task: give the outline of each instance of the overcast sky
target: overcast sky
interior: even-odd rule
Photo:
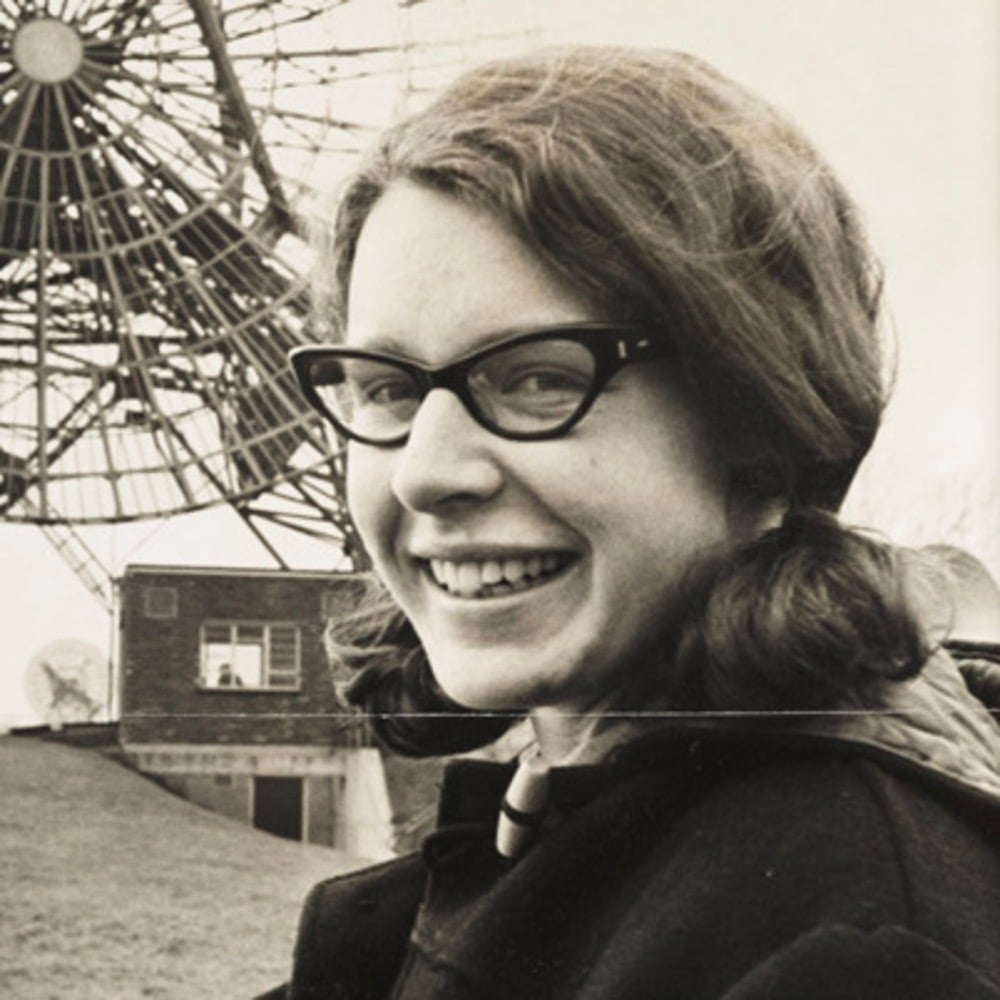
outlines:
[[[631,0],[493,0],[427,1],[420,16],[442,16],[451,28],[472,34],[527,25],[532,39],[653,44],[693,51],[762,93],[794,116],[841,173],[868,217],[873,239],[887,267],[887,296],[899,346],[898,382],[886,425],[846,509],[847,517],[872,524],[904,544],[944,541],[968,546],[1000,576],[1000,368],[1000,106],[996,54],[1000,49],[1000,5],[993,0]],[[111,621],[34,528],[0,524],[0,613],[5,641],[0,686],[0,718],[17,725],[36,721],[24,695],[23,674],[32,654],[51,641],[77,636],[111,655],[115,639]],[[107,563],[119,571],[128,561],[231,565],[269,564],[239,523],[224,510],[83,534]],[[325,565],[326,553],[298,550],[301,565]],[[487,47],[470,42],[469,57],[485,54]]]

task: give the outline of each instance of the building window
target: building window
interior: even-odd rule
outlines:
[[[144,589],[144,614],[146,618],[161,619],[174,619],[177,615],[178,594],[176,588],[170,587],[149,586]]]
[[[300,682],[300,635],[298,626],[284,623],[211,622],[201,625],[201,640],[200,685],[207,688],[274,689],[298,689]]]

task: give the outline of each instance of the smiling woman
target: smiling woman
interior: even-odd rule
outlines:
[[[349,502],[378,573],[415,628],[438,682],[452,699],[471,708],[499,711],[557,708],[539,735],[566,741],[594,702],[603,699],[629,675],[642,671],[669,618],[678,579],[703,550],[722,544],[730,534],[719,458],[666,363],[638,359],[615,375],[579,424],[558,420],[544,439],[524,443],[481,425],[453,391],[428,392],[413,416],[405,443],[393,448],[354,448],[350,457]],[[508,341],[511,332],[551,328],[556,339],[568,324],[594,322],[593,309],[490,214],[426,187],[400,181],[372,209],[358,243],[351,283],[347,346],[383,348],[406,337],[406,354],[433,365]],[[500,566],[510,587],[483,592],[479,581]],[[548,406],[537,398],[550,392],[536,377],[529,388],[534,411]],[[447,586],[441,587],[430,568],[439,563]],[[614,345],[614,330],[604,330],[604,343]]]
[[[526,714],[534,737],[517,762],[454,761],[446,774],[439,820],[421,855],[316,887],[305,912],[292,982],[274,997],[440,998],[785,997],[990,997],[1000,993],[999,734],[948,652],[934,647],[910,598],[913,574],[903,553],[837,522],[836,511],[878,428],[884,402],[878,329],[880,278],[847,194],[803,136],[770,106],[694,58],[669,52],[575,48],[513,58],[469,72],[426,109],[385,132],[347,189],[320,252],[316,306],[332,342],[298,350],[292,360],[305,395],[348,442],[348,500],[383,594],[330,633],[332,654],[361,669],[349,693],[390,747],[417,756],[478,748]]]

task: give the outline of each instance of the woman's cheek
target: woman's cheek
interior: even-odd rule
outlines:
[[[368,553],[378,563],[379,553],[391,547],[390,533],[392,513],[391,475],[387,453],[382,450],[352,443],[348,446],[346,466],[346,492],[348,508],[355,526]]]

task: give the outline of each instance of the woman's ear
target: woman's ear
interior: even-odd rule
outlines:
[[[789,506],[789,501],[783,493],[763,489],[759,477],[750,474],[746,468],[733,470],[729,478],[727,498],[727,513],[731,538],[740,541],[750,541],[780,524]]]

